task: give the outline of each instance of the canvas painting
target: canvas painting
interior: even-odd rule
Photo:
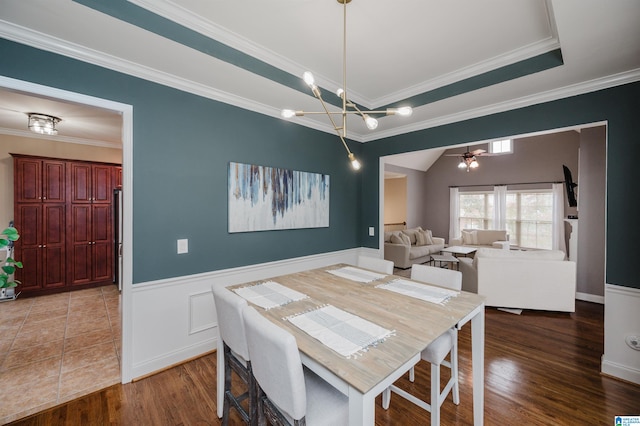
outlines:
[[[272,230],[329,227],[329,175],[262,166],[231,162],[229,166],[228,183],[228,228],[230,233]]]

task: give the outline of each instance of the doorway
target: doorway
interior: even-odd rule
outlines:
[[[117,291],[108,291],[103,294],[97,295],[99,288],[81,295],[84,291],[75,292],[73,299],[78,299],[82,296],[91,296],[95,299],[101,297],[105,306],[111,316],[110,323],[121,323],[121,332],[118,336],[120,351],[120,363],[117,377],[120,382],[127,382],[131,380],[128,373],[130,344],[129,345],[130,316],[128,312],[132,280],[131,238],[132,228],[132,148],[133,142],[132,120],[133,106],[111,101],[0,76],[0,90],[4,90],[31,95],[52,102],[62,102],[75,105],[79,111],[97,109],[109,111],[118,115],[120,124],[123,203],[122,217],[123,221],[123,236],[122,291],[120,296]],[[13,133],[5,128],[4,134],[20,135],[20,130]],[[114,294],[119,297],[115,309],[113,302]],[[46,143],[45,139],[39,140],[35,137],[35,143]],[[74,138],[67,138],[64,142],[74,142]],[[2,180],[10,182],[14,181],[12,175],[10,180]],[[39,404],[38,409],[47,408]],[[87,303],[89,299],[85,299],[81,304]],[[74,398],[82,395],[75,393]],[[81,144],[81,138],[75,138]],[[68,305],[71,310],[71,300]],[[98,299],[94,303],[101,303]],[[72,298],[67,294],[68,299]]]

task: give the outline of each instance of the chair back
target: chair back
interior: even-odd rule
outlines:
[[[254,376],[265,394],[280,410],[295,420],[301,420],[306,414],[306,392],[303,368],[295,338],[288,332],[261,315],[252,307],[248,306],[243,311],[247,336],[247,341],[252,359],[252,367]]]
[[[248,305],[246,300],[224,287],[213,285],[212,289],[218,322],[218,329],[222,340],[232,351],[241,357],[246,361],[250,361],[250,356],[247,343],[243,314],[243,309]]]
[[[375,271],[381,273],[389,274],[393,274],[394,263],[388,260],[367,256],[359,255],[357,262],[357,266],[367,269]]]
[[[458,271],[425,265],[417,264],[413,264],[411,271],[411,279],[413,280],[436,285],[458,291],[460,291],[462,287],[462,273]]]

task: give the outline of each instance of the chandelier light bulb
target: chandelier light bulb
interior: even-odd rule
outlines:
[[[359,170],[361,167],[361,166],[360,162],[356,159],[354,154],[353,153],[349,153],[348,157],[351,163],[352,168],[355,170]]]
[[[308,86],[313,88],[315,85],[315,81],[314,77],[312,73],[308,71],[305,71],[303,75],[303,79]]]
[[[342,88],[338,88],[336,91],[336,95],[340,98],[342,99],[342,98],[344,94],[344,90]]]
[[[396,114],[402,116],[411,116],[413,111],[411,107],[402,107],[397,109]]]
[[[294,110],[287,109],[283,109],[281,112],[281,116],[284,118],[291,118],[295,116],[296,115]]]
[[[375,130],[377,128],[378,124],[378,120],[366,114],[364,114],[363,117],[366,124],[367,128],[371,130]]]

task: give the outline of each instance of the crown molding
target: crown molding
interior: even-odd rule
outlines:
[[[264,104],[185,79],[125,60],[73,43],[4,21],[0,20],[0,36],[10,40],[110,69],[231,105],[265,115],[281,119],[280,110]],[[362,143],[479,117],[604,89],[633,82],[640,81],[640,68],[629,71],[560,88],[524,97],[464,111],[387,130],[382,130],[367,134],[351,132],[348,139]],[[334,134],[334,128],[317,121],[300,117],[293,123],[328,133]]]
[[[122,145],[118,143],[82,138],[73,137],[58,135],[53,136],[51,135],[42,135],[26,130],[19,130],[1,127],[0,128],[0,134],[27,138],[32,139],[38,139],[56,142],[70,143],[107,148],[122,149]]]
[[[361,137],[363,143],[440,126],[508,111],[579,95],[640,81],[640,68],[601,78],[575,84],[519,98],[493,104],[427,120],[400,127],[378,132]]]

